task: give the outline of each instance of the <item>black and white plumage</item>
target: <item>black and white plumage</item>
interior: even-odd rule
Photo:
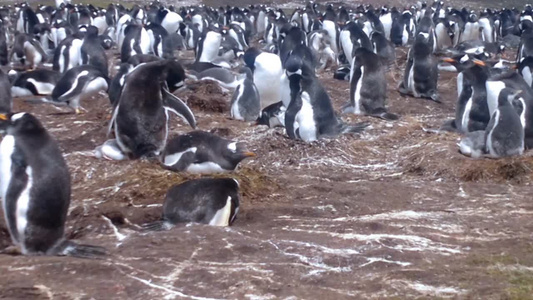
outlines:
[[[261,112],[260,116],[256,121],[256,125],[265,125],[271,128],[278,127],[284,127],[286,107],[284,106],[282,101],[272,104],[264,108]]]
[[[101,91],[107,91],[109,86],[109,79],[101,70],[91,65],[82,65],[73,68],[64,73],[52,91],[52,102],[61,103],[65,103],[74,109],[76,113],[81,113],[80,109],[83,109],[80,104],[81,100],[89,97]]]
[[[253,81],[253,76],[251,71],[248,67],[244,67],[240,70],[240,74],[244,76],[244,78],[240,79],[239,83],[234,92],[231,103],[230,115],[233,119],[247,121],[255,121],[260,114],[261,106],[259,93]]]
[[[12,85],[11,89],[13,97],[21,97],[35,95],[51,95],[56,85],[61,77],[60,73],[56,71],[44,69],[38,69],[19,73],[10,70],[10,76],[13,76]]]
[[[233,171],[241,161],[249,157],[255,156],[255,153],[248,151],[242,143],[222,138],[214,134],[202,131],[194,131],[189,133],[177,136],[169,141],[165,148],[162,158],[162,162],[165,167],[174,171],[207,174]]]
[[[0,113],[2,114],[6,114],[11,113],[12,109],[12,101],[11,84],[8,75],[6,74],[1,70],[0,71]]]
[[[156,222],[142,225],[147,230],[162,230],[169,229],[179,223],[189,223],[189,222],[206,224],[216,226],[229,226],[235,221],[239,208],[239,184],[237,180],[230,178],[202,178],[188,181],[173,187],[167,192],[163,206],[163,211],[161,220]]]
[[[398,119],[398,116],[387,112],[385,107],[387,95],[387,82],[385,76],[385,68],[379,56],[366,48],[361,47],[356,49],[351,70],[350,89],[350,102],[344,107],[343,111],[356,114],[365,114],[385,119],[392,120]]]
[[[243,59],[246,65],[252,70],[255,84],[259,92],[261,103],[261,107],[263,108],[271,104],[279,102],[281,98],[281,93],[280,89],[281,83],[281,78],[283,71],[281,61],[278,55],[262,52],[256,48],[252,47],[245,52]]]
[[[114,131],[117,144],[124,157],[130,157],[134,159],[147,156],[158,156],[163,150],[167,142],[169,113],[172,112],[185,119],[190,126],[194,128],[196,123],[193,113],[185,103],[169,92],[165,81],[169,72],[169,61],[163,60],[140,65],[127,75],[118,103],[115,107],[109,129]],[[106,152],[100,155],[106,157]]]
[[[105,248],[85,245],[80,245],[65,239],[64,235],[66,218],[70,202],[70,196],[71,188],[69,171],[61,152],[56,142],[42,125],[37,118],[28,113],[19,113],[11,115],[0,115],[0,119],[7,123],[7,134],[3,139],[0,145],[0,163],[1,189],[5,219],[14,245],[20,248],[23,255],[66,255],[91,258],[106,254]]]
[[[10,55],[11,59],[17,61],[31,69],[33,69],[43,62],[47,61],[47,55],[40,43],[28,34],[20,33],[16,33],[13,48]]]
[[[83,43],[82,39],[75,36],[69,36],[60,42],[54,51],[53,66],[53,70],[63,73],[81,64],[81,48]]]
[[[83,65],[87,64],[96,67],[100,72],[106,76],[108,76],[108,62],[106,54],[104,48],[102,47],[100,39],[98,37],[98,29],[94,26],[89,26],[86,32],[80,49],[81,59],[81,64]]]

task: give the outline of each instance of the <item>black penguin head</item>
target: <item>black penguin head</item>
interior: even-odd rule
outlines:
[[[285,63],[285,70],[288,77],[291,77],[299,75],[300,76],[302,75],[303,63],[304,65],[302,58],[298,55],[294,55],[290,54],[287,59]]]
[[[516,101],[520,98],[520,94],[522,94],[522,90],[517,90],[510,88],[505,88],[500,91],[500,93],[498,97],[498,106],[509,105],[514,104],[520,102],[521,105],[521,101]]]
[[[255,157],[256,155],[254,152],[248,151],[243,143],[235,142],[230,142],[226,147],[226,151],[224,151],[224,154],[231,163],[236,165],[243,160],[250,157]]]
[[[8,134],[16,135],[21,134],[38,134],[44,132],[45,130],[40,121],[36,117],[31,114],[24,112],[20,112],[21,113],[0,114],[0,129],[3,131],[7,130]]]

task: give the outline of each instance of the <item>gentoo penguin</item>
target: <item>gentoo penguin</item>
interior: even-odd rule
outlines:
[[[83,65],[87,64],[96,67],[100,72],[106,76],[108,76],[108,64],[107,57],[98,37],[98,28],[94,26],[89,26],[86,32],[82,44],[81,49],[81,64]]]
[[[346,59],[346,63],[351,64],[353,57],[353,51],[359,47],[363,47],[369,50],[373,51],[373,46],[369,38],[357,23],[353,22],[348,22],[343,28],[340,34],[339,42],[342,50]]]
[[[189,71],[189,78],[196,80],[211,80],[216,82],[220,86],[225,89],[235,89],[239,85],[240,81],[239,77],[229,70],[225,68],[210,68],[208,69],[196,74],[192,71]]]
[[[8,64],[9,60],[8,44],[8,40],[7,29],[2,21],[0,19],[0,65],[4,66]]]
[[[243,144],[230,140],[219,137],[211,133],[202,131],[195,131],[181,135],[169,140],[162,155],[162,161],[163,165],[173,171],[206,174],[233,171],[241,161],[247,158],[256,156],[255,153],[246,150]]]
[[[244,75],[244,77],[236,88],[232,97],[230,113],[231,118],[238,120],[249,121],[255,121],[259,116],[261,109],[260,98],[259,93],[253,81],[253,75],[251,71],[248,67],[241,67],[240,73]]]
[[[109,81],[108,77],[97,68],[91,65],[81,65],[73,68],[64,73],[52,91],[52,102],[61,103],[65,103],[74,109],[77,114],[81,113],[82,108],[79,102],[101,91],[108,91]]]
[[[145,27],[147,31],[150,41],[150,52],[154,54],[155,56],[160,57],[166,59],[172,58],[173,56],[172,42],[169,37],[169,33],[165,29],[165,28],[160,25],[153,23],[148,23]]]
[[[523,77],[527,84],[531,87],[533,87],[533,56],[527,56],[529,57],[522,58],[520,62],[518,63],[516,67],[518,71],[519,74]]]
[[[186,120],[191,127],[196,128],[196,121],[192,112],[186,104],[168,91],[165,80],[169,71],[169,60],[163,60],[140,65],[125,77],[125,81],[120,98],[114,110],[112,119],[110,123],[109,132],[113,129],[118,147],[116,150],[133,159],[144,157],[158,156],[164,148],[167,143],[169,112],[172,112]],[[101,156],[110,157],[104,151]]]
[[[143,224],[144,230],[168,230],[178,223],[186,223],[190,222],[206,224],[214,226],[229,226],[235,221],[239,208],[239,184],[237,180],[230,178],[202,178],[184,182],[171,188],[167,193],[163,206],[163,211],[161,220],[153,223]]]
[[[338,118],[334,110],[330,99],[311,67],[302,58],[297,55],[290,55],[286,63],[286,70],[290,83],[290,90],[291,98],[285,114],[285,126],[288,136],[292,139],[300,139],[306,142],[312,142],[324,137],[334,137],[340,134],[349,133],[361,132],[368,124],[362,123],[351,125],[343,124]]]
[[[32,69],[36,68],[41,62],[45,62],[47,59],[47,55],[42,47],[39,42],[34,39],[30,35],[22,33],[16,33],[15,38],[12,51],[10,56],[24,65]]]
[[[285,115],[286,109],[281,100],[280,102],[272,104],[264,108],[261,113],[259,117],[256,121],[256,125],[265,125],[270,128],[279,127],[285,127],[284,120],[285,122]]]
[[[83,43],[82,39],[75,36],[69,36],[60,42],[56,48],[54,52],[53,65],[53,70],[63,73],[67,71],[72,68],[81,64],[81,48]]]
[[[261,102],[261,107],[263,108],[271,104],[279,102],[281,99],[281,94],[280,87],[281,83],[280,79],[283,72],[281,61],[278,55],[262,52],[258,49],[254,47],[250,47],[245,53],[243,58],[246,65],[252,70],[254,81],[259,93]]]
[[[485,130],[477,130],[479,131],[468,132],[461,140],[458,144],[460,153],[466,156],[474,158],[479,158],[485,155],[486,148],[485,139],[486,133],[485,135]]]
[[[11,113],[12,109],[12,99],[11,84],[8,75],[6,74],[0,69],[0,113],[2,114],[6,114]]]
[[[223,37],[220,29],[213,26],[211,26],[206,33],[202,34],[198,40],[196,48],[196,62],[213,62],[218,56],[219,51]]]
[[[37,118],[28,113],[17,113],[10,115],[0,115],[0,119],[7,122],[7,134],[3,139],[0,145],[0,159],[1,189],[5,218],[10,235],[15,246],[19,247],[23,255],[65,255],[92,258],[106,254],[105,248],[85,245],[79,245],[64,238],[65,223],[70,202],[70,176],[67,165],[57,144]]]
[[[131,72],[134,68],[133,64],[127,63],[121,63],[117,72],[111,81],[109,87],[108,91],[109,99],[114,109],[117,105],[125,82],[125,78],[127,74]]]
[[[383,63],[384,66],[388,66],[396,64],[396,58],[395,49],[393,45],[382,33],[376,31],[371,34],[371,41],[374,47],[374,51],[378,56]]]
[[[13,97],[21,97],[35,95],[51,95],[53,90],[61,77],[60,73],[56,71],[44,69],[38,69],[19,73],[11,69],[10,76],[13,76],[11,92],[12,92]]]
[[[486,151],[489,156],[495,158],[518,155],[522,154],[524,150],[524,130],[517,109],[522,113],[524,111],[523,102],[518,96],[521,92],[506,88],[501,90],[498,99],[498,106],[492,115],[486,130]]]
[[[431,33],[420,32],[417,35],[414,43],[408,54],[408,60],[406,66],[404,77],[399,86],[399,92],[404,95],[410,95],[419,98],[426,98],[438,102],[440,102],[437,90],[438,72],[438,64],[432,52],[432,37]]]
[[[120,51],[121,62],[127,62],[130,57],[136,54],[148,54],[150,51],[150,38],[148,34],[146,29],[141,25],[134,24],[130,24],[125,28],[124,33],[124,37]]]
[[[365,114],[389,120],[397,120],[398,116],[387,112],[385,106],[386,101],[387,83],[385,76],[385,68],[379,56],[365,48],[361,48],[355,49],[350,84],[350,102],[344,107],[343,111],[358,114]]]

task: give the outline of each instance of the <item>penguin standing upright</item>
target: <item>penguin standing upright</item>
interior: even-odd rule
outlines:
[[[254,82],[258,90],[260,96],[261,106],[263,108],[271,104],[279,102],[281,99],[281,92],[280,87],[281,83],[280,79],[283,71],[280,57],[274,54],[262,52],[256,48],[252,47],[245,52],[243,59],[246,65],[252,70],[253,74]]]
[[[517,92],[511,89],[505,88],[501,90],[498,99],[498,106],[492,115],[486,130],[486,151],[489,156],[495,158],[518,155],[522,154],[524,150],[524,130],[517,109],[521,114],[524,110],[522,102],[517,97],[521,91]],[[518,108],[513,107],[514,105]]]
[[[7,134],[3,139],[0,145],[0,171],[1,181],[0,188],[2,195],[5,218],[12,241],[21,251],[25,255],[66,255],[90,258],[106,254],[105,248],[85,245],[80,245],[65,239],[64,234],[66,219],[70,202],[70,176],[66,163],[56,142],[49,134],[36,117],[28,113],[18,113],[11,115],[0,115],[0,119],[7,123]]]
[[[390,120],[398,119],[398,116],[387,112],[385,106],[386,100],[387,84],[384,67],[378,55],[367,49],[363,48],[358,48],[355,53],[351,71],[350,88],[350,102],[344,107],[343,111],[358,114],[366,114]]]
[[[45,62],[47,59],[47,55],[44,50],[41,46],[40,43],[30,36],[30,35],[22,33],[18,33],[15,35],[15,39],[11,55],[10,53],[11,58],[15,57],[20,63],[32,69],[36,68],[41,62]]]
[[[83,42],[82,40],[74,36],[69,36],[60,42],[54,51],[53,66],[53,70],[63,73],[67,71],[72,68],[81,64],[81,49]]]
[[[233,171],[241,161],[247,158],[256,156],[256,154],[247,150],[243,144],[238,142],[222,138],[209,132],[199,131],[194,131],[176,137],[169,140],[162,155],[162,162],[164,166],[173,171],[184,172],[207,174]]]
[[[261,110],[261,106],[259,93],[253,81],[253,75],[251,71],[248,67],[244,67],[239,71],[244,77],[236,88],[232,98],[230,114],[233,119],[248,121],[255,121],[259,116]]]
[[[215,226],[229,226],[235,221],[239,208],[239,184],[237,180],[230,178],[202,178],[188,181],[172,187],[167,193],[163,206],[163,211],[161,220],[156,222],[142,225],[147,230],[168,230],[178,223],[190,222],[207,224]]]
[[[108,76],[108,64],[107,57],[98,37],[98,28],[94,26],[89,26],[85,35],[83,41],[81,48],[81,65],[89,64],[97,68],[100,72],[106,76]]]
[[[130,157],[134,159],[146,156],[158,156],[164,148],[167,142],[169,113],[170,111],[184,118],[192,128],[196,127],[196,122],[193,113],[185,103],[169,92],[165,81],[169,71],[169,60],[161,60],[140,65],[127,75],[118,103],[115,107],[109,129],[113,129],[115,134],[117,150],[124,154],[122,158]],[[105,153],[100,154],[105,157],[110,157]]]
[[[334,137],[340,134],[347,133],[353,133],[362,131],[368,124],[362,123],[351,125],[343,124],[336,115],[329,97],[325,89],[320,83],[313,70],[300,56],[294,54],[289,56],[286,63],[286,72],[290,82],[290,103],[287,108],[285,115],[285,125],[288,136],[292,139],[300,139],[306,142],[312,142],[324,137]]]
[[[432,34],[430,29],[430,33],[423,32],[419,32],[416,37],[413,45],[409,52],[403,81],[399,84],[399,92],[404,95],[410,95],[419,98],[426,98],[438,102],[440,102],[437,90],[438,72],[438,64],[432,52]]]

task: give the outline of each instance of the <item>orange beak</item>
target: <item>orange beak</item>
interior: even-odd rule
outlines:
[[[476,59],[474,59],[473,62],[475,65],[482,66],[486,66],[486,63],[480,60]]]
[[[242,154],[246,157],[256,157],[257,155],[253,152],[252,152],[247,151]]]
[[[447,58],[442,58],[442,61],[444,62],[453,63],[457,61],[455,59],[446,57]]]
[[[516,64],[512,66],[511,69],[516,70],[520,69],[519,68],[519,66],[520,65]]]
[[[6,121],[7,119],[8,121],[8,116],[5,114],[0,114],[0,120]]]

